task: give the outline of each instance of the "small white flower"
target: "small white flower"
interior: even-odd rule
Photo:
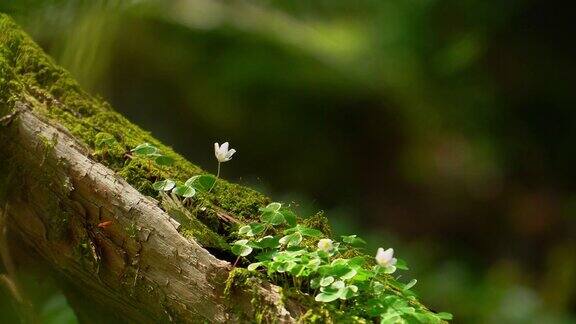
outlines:
[[[394,270],[397,262],[397,259],[393,257],[394,252],[393,248],[390,248],[386,250],[382,249],[384,248],[379,248],[375,257],[376,261],[379,266],[387,268],[390,267],[394,267]]]
[[[214,148],[215,156],[220,163],[225,162],[231,160],[232,156],[236,151],[235,149],[227,149],[229,148],[229,144],[230,143],[226,142],[220,146],[218,143],[214,143]]]
[[[333,248],[333,241],[330,239],[320,239],[318,242],[318,249],[322,251],[327,252],[331,251]]]

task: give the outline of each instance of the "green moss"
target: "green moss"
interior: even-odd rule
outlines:
[[[231,271],[230,271],[227,279],[225,283],[224,296],[230,296],[233,290],[239,287],[242,287],[246,285],[248,279],[254,276],[254,273],[243,268],[235,268]]]
[[[125,164],[126,150],[116,139],[113,135],[105,132],[100,132],[95,135],[94,142],[95,149],[92,153],[92,157],[96,160],[111,167],[115,169],[122,169],[123,165]]]
[[[254,220],[259,214],[259,208],[265,206],[271,202],[269,198],[256,191],[236,184],[232,184],[222,180],[218,180],[216,187],[215,185],[214,193],[212,200],[214,204],[236,216],[246,220]]]
[[[43,153],[42,160],[41,164],[43,164],[46,159],[47,159],[49,154],[53,151],[54,148],[57,143],[57,139],[49,139],[45,137],[41,136],[39,138],[41,139],[43,146]]]
[[[234,268],[229,274],[225,284],[224,295],[228,297],[232,296],[233,292],[238,289],[242,289],[246,292],[250,292],[252,296],[250,300],[253,312],[252,318],[241,318],[244,322],[261,323],[275,323],[279,321],[276,315],[270,304],[258,290],[259,283],[261,282],[261,279],[257,277],[257,273],[249,271],[243,268]],[[235,308],[239,306],[236,304],[232,306],[232,311],[235,311]],[[234,312],[240,315],[240,312]]]
[[[332,230],[328,220],[323,211],[320,211],[314,215],[304,220],[304,226],[320,230],[322,233],[328,237],[332,237]]]
[[[224,234],[224,236],[228,236],[228,232],[229,233],[233,232],[235,228],[230,228],[230,224],[223,223],[218,215],[217,211],[218,207],[213,204],[209,199],[206,198],[202,192],[198,192],[191,204],[190,210],[194,215],[197,219],[210,228],[213,232]]]
[[[271,323],[278,322],[276,315],[269,304],[260,293],[259,295],[254,289],[253,294],[251,301],[252,308],[255,312],[252,320],[253,322],[258,324],[263,323]]]
[[[133,239],[136,239],[138,234],[138,230],[136,224],[132,223],[130,225],[125,228],[125,230],[129,237]]]
[[[283,290],[283,294],[282,295],[283,299],[288,300],[297,301],[301,305],[307,307],[307,311],[298,318],[297,321],[299,323],[335,323],[334,317],[338,315],[337,313],[338,311],[328,309],[329,304],[317,303],[315,302],[313,297],[309,295],[303,294],[299,289],[292,287]]]
[[[216,248],[222,250],[228,250],[229,246],[223,238],[201,225],[202,223],[198,222],[195,226],[182,230],[182,235],[189,239],[193,239],[201,245],[205,247]]]
[[[116,112],[106,102],[83,91],[80,87],[66,71],[58,66],[6,15],[0,15],[0,69],[3,73],[0,82],[0,89],[4,90],[0,96],[0,105],[5,107],[13,105],[16,100],[34,99],[34,110],[63,125],[75,136],[94,151],[94,157],[115,171],[143,194],[156,195],[150,185],[157,179],[169,178],[179,181],[184,181],[194,175],[205,173],[202,169],[188,161]],[[268,202],[268,198],[250,189],[220,180],[210,199],[213,204],[240,218],[254,216],[260,207]],[[169,168],[164,168],[153,165],[148,165],[136,159],[130,161],[123,154],[142,142],[148,142],[158,147],[164,153],[176,162]],[[109,133],[117,139],[119,145],[113,150],[104,151],[95,147],[97,136],[103,132]],[[15,98],[15,93],[26,93],[28,98]]]
[[[331,315],[329,311],[323,308],[318,309],[310,309],[298,319],[298,323],[303,323],[324,324],[329,324],[334,323]]]
[[[146,195],[152,196],[156,196],[157,192],[152,188],[152,183],[160,177],[158,175],[154,175],[153,171],[148,170],[146,164],[141,161],[130,161],[116,173],[122,177],[136,189],[140,192]]]
[[[195,240],[205,247],[215,248],[221,250],[228,250],[229,246],[222,236],[219,235],[207,225],[199,220],[198,220],[194,211],[198,211],[198,208],[191,210],[185,207],[181,201],[177,198],[163,193],[161,195],[161,204],[163,208],[170,216],[181,224],[184,229],[180,232],[187,238]]]

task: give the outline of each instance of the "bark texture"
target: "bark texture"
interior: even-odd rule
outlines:
[[[184,238],[177,230],[178,224],[158,206],[157,201],[140,193],[112,171],[88,157],[88,150],[63,129],[53,126],[20,103],[10,127],[11,142],[9,152],[27,169],[17,173],[20,184],[17,194],[10,195],[3,208],[9,229],[19,233],[26,243],[54,267],[82,293],[128,320],[135,322],[171,321],[176,319],[180,322],[220,322],[239,321],[241,317],[250,318],[257,312],[250,303],[235,308],[229,301],[249,301],[254,298],[252,290],[236,296],[224,296],[225,285],[231,265],[214,257],[193,240]],[[288,322],[295,320],[283,306],[276,287],[255,283],[257,294],[274,310],[278,318]],[[113,222],[105,227],[97,226],[108,221]]]

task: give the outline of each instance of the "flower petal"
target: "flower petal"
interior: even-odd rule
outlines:
[[[230,149],[226,154],[226,158],[229,159],[231,159],[232,155],[237,151],[234,149]]]
[[[220,147],[219,145],[216,141],[214,144],[214,152],[215,156],[219,161],[219,157]]]
[[[221,152],[221,153],[226,154],[228,152],[229,144],[230,143],[226,142],[222,144],[220,148]]]
[[[393,248],[390,248],[388,249],[384,251],[383,250],[383,255],[386,260],[388,260],[388,263],[393,257],[394,252]]]

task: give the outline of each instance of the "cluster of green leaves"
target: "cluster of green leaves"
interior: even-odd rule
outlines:
[[[194,197],[198,191],[208,191],[214,186],[216,179],[214,176],[206,174],[204,175],[197,175],[190,178],[182,184],[178,184],[174,180],[166,179],[154,182],[152,186],[155,190],[162,192],[171,192],[176,195],[185,199]],[[169,166],[173,164],[173,160],[170,157],[163,155],[157,147],[149,143],[143,143],[130,150],[134,156],[144,158],[149,161],[153,161],[160,166]],[[96,143],[97,147],[104,146],[110,146],[115,143],[115,139],[111,136],[102,136],[100,140]]]
[[[340,242],[335,242],[325,236],[320,230],[299,224],[295,213],[278,202],[274,202],[260,209],[260,222],[250,223],[239,228],[236,234],[240,238],[231,244],[231,251],[240,258],[247,258],[250,262],[248,270],[265,272],[268,277],[280,284],[291,282],[303,293],[311,295],[318,302],[324,303],[329,307],[346,304],[348,310],[356,316],[378,319],[382,323],[401,323],[417,321],[427,323],[439,323],[452,317],[449,313],[433,313],[420,304],[410,290],[416,283],[416,279],[404,285],[390,275],[397,269],[407,270],[405,262],[399,259],[393,267],[376,265],[372,258],[359,254],[358,250],[365,242],[356,235],[342,236]],[[155,190],[163,192],[171,192],[175,195],[187,199],[194,197],[198,191],[209,192],[217,181],[213,175],[195,175],[182,184],[170,179],[158,180],[152,185]],[[170,166],[173,161],[168,157],[161,154],[158,148],[148,143],[143,143],[131,150],[133,156],[141,157],[162,166]],[[111,147],[116,142],[113,137],[101,136],[96,144],[99,147]]]
[[[205,192],[209,191],[213,186],[216,180],[214,176],[206,174],[204,175],[197,175],[190,178],[182,184],[179,184],[172,180],[168,179],[158,181],[153,184],[153,188],[158,191],[171,192],[177,196],[184,198],[191,198],[195,196],[198,191]]]
[[[269,278],[275,279],[277,284],[293,283],[302,293],[313,295],[316,301],[324,303],[329,307],[337,307],[338,303],[344,304],[356,315],[368,318],[379,319],[381,323],[399,323],[410,322],[439,323],[452,317],[447,313],[433,313],[417,302],[414,293],[409,290],[416,284],[415,280],[403,285],[389,274],[397,269],[407,270],[406,263],[399,259],[393,271],[376,264],[372,258],[360,254],[357,249],[366,243],[356,235],[342,236],[339,243],[325,237],[321,231],[298,224],[296,215],[290,209],[283,207],[281,203],[274,202],[261,209],[260,222],[250,223],[239,228],[237,234],[239,239],[231,244],[231,251],[240,258],[247,258],[249,262],[248,270],[265,272]]]
[[[157,147],[149,143],[142,143],[131,150],[131,152],[134,156],[146,159],[150,161],[154,161],[157,165],[162,166],[169,166],[173,164],[173,159],[167,156],[163,155]]]

